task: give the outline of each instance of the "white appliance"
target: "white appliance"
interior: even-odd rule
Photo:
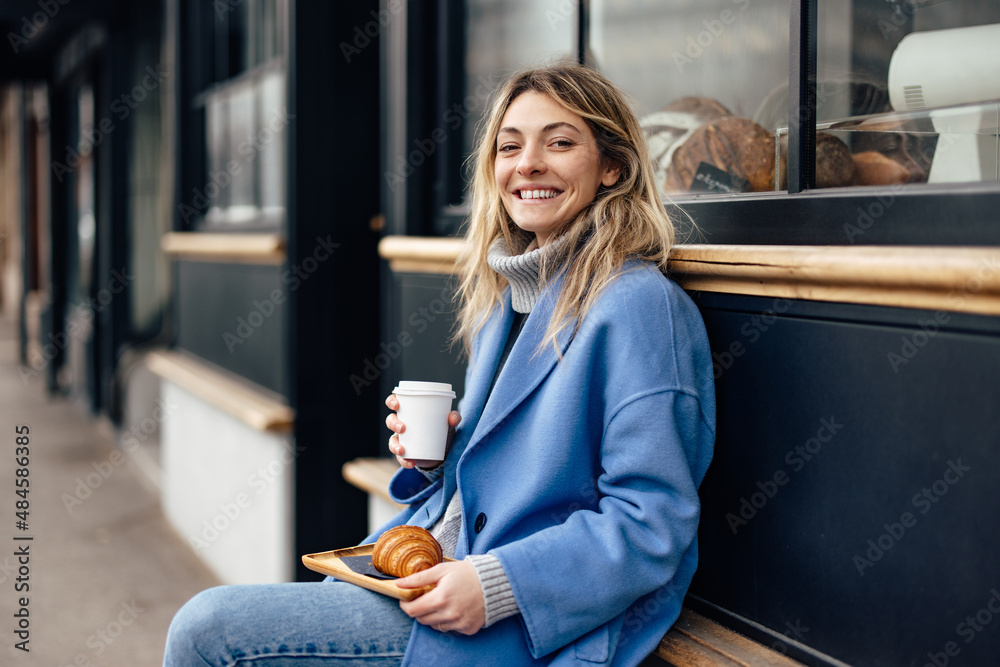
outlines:
[[[939,136],[928,182],[964,182],[1000,179],[998,171],[998,127],[1000,116],[1000,23],[962,28],[913,33],[903,38],[894,52],[889,64],[888,85],[891,105],[896,112],[927,111]]]

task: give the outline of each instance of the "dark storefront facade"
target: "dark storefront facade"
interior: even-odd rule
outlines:
[[[21,311],[24,379],[72,396],[116,426],[124,448],[156,476],[168,516],[203,559],[227,581],[313,579],[298,563],[299,555],[353,544],[366,533],[366,495],[340,475],[345,462],[386,456],[382,400],[400,378],[451,382],[461,394],[464,365],[448,343],[452,271],[466,214],[467,159],[490,92],[510,70],[562,57],[588,63],[632,95],[649,138],[667,206],[681,230],[671,276],[691,292],[705,318],[714,354],[719,418],[716,457],[702,488],[701,563],[687,607],[795,660],[816,665],[987,664],[1000,653],[1000,628],[989,605],[1000,584],[999,543],[987,520],[1000,509],[992,473],[1000,464],[1000,230],[1000,5],[989,0],[740,0],[364,1],[243,0],[128,3],[92,0],[46,3],[18,0],[0,12],[9,47],[2,56],[4,176],[20,176],[0,204],[18,217],[6,230],[21,254],[4,258],[4,308]]]
[[[634,97],[643,117],[669,206],[683,231],[671,269],[703,310],[714,354],[719,410],[717,456],[702,487],[701,563],[687,606],[805,664],[989,664],[1000,652],[1000,630],[985,623],[1000,574],[997,538],[982,520],[999,506],[991,474],[997,467],[999,339],[997,114],[1000,6],[990,2],[845,1],[833,2],[590,2],[475,2],[408,5],[407,51],[389,55],[383,206],[390,235],[379,248],[391,265],[382,340],[413,337],[401,364],[406,376],[461,382],[461,367],[442,364],[446,328],[423,327],[427,309],[448,285],[455,246],[427,237],[456,234],[465,214],[462,169],[483,104],[479,96],[503,70],[566,56],[598,67]]]

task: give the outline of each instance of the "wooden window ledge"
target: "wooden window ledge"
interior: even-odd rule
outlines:
[[[689,291],[717,292],[769,297],[900,307],[1000,316],[1000,249],[987,247],[847,246],[772,246],[695,244],[674,246],[669,265],[671,276]],[[452,274],[464,243],[462,239],[401,236],[386,236],[379,243],[379,253],[394,272]]]
[[[286,404],[275,398],[270,392],[251,383],[231,376],[205,362],[186,354],[174,351],[157,351],[147,355],[146,364],[154,374],[175,384],[259,431],[285,433],[291,431],[294,424],[294,411]]]
[[[165,254],[172,258],[193,261],[244,263],[251,264],[280,265],[284,263],[286,258],[285,238],[280,234],[258,233],[170,232],[161,237],[161,248]]]

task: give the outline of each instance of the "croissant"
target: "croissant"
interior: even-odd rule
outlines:
[[[443,560],[442,548],[436,539],[426,530],[417,526],[401,525],[385,531],[375,543],[372,553],[372,564],[380,572],[399,577],[404,577],[434,566]]]

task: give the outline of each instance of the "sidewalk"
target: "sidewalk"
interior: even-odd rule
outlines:
[[[16,330],[12,321],[0,319],[0,614],[0,665],[40,667],[155,667],[161,665],[166,631],[176,610],[195,593],[218,582],[167,523],[158,503],[129,460],[120,461],[109,430],[70,399],[46,397],[42,377],[23,380],[17,369]],[[29,426],[30,450],[27,530],[17,529],[16,459],[15,427]],[[15,648],[21,597],[27,597],[30,653]],[[78,483],[103,470],[100,482],[79,505],[68,505],[63,497],[76,497]],[[15,551],[28,547],[28,592],[14,590],[23,576]],[[31,536],[32,541],[13,539]]]

